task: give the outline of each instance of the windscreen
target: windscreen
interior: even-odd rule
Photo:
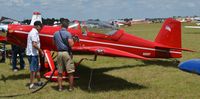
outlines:
[[[108,22],[98,21],[86,21],[85,24],[86,28],[87,26],[88,31],[102,34],[109,35],[113,35],[118,29],[118,28],[114,26],[109,24]]]

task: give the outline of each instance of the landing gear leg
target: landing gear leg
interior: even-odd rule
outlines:
[[[95,70],[91,69],[90,76],[88,84],[88,90],[91,91],[92,90],[91,87],[92,80],[93,72]],[[96,61],[97,59],[97,55],[96,53],[93,59],[83,58],[76,64],[76,66],[80,65],[80,64],[83,60],[92,61]]]
[[[180,62],[180,60],[176,59],[172,62],[175,64],[179,64]]]

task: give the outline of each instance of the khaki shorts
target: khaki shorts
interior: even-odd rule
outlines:
[[[63,71],[67,71],[67,73],[71,73],[75,72],[75,69],[73,61],[69,54],[70,53],[63,51],[65,52],[58,52],[57,61],[57,65],[58,73],[63,73]]]

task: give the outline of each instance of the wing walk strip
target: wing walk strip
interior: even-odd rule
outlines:
[[[151,48],[143,47],[134,46],[119,44],[110,43],[97,41],[90,40],[80,39],[80,41],[85,42],[95,43],[107,45],[117,46],[131,48],[141,49],[145,50],[156,51],[168,53],[166,50],[163,50]],[[28,32],[20,31],[16,31],[18,30],[14,31],[14,32],[22,34],[28,34]],[[53,35],[43,34],[39,34],[40,36],[49,37],[53,37]],[[181,54],[181,52],[175,51],[170,51],[170,53],[179,54]]]

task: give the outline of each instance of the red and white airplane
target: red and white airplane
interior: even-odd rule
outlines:
[[[89,21],[84,23],[82,30],[80,24],[76,22],[70,26],[68,30],[77,40],[73,46],[72,51],[86,52],[90,52],[99,55],[111,56],[124,57],[144,60],[148,60],[152,58],[182,58],[182,51],[192,51],[187,49],[183,49],[181,45],[181,23],[169,17],[164,23],[160,31],[155,39],[155,41],[151,41],[143,39],[127,33],[123,29],[118,29],[106,23],[97,21]],[[55,67],[53,60],[51,56],[50,51],[57,51],[56,47],[53,43],[53,37],[54,33],[60,29],[60,26],[43,26],[43,27],[39,34],[41,43],[41,48],[44,50],[46,59],[47,59],[50,69],[44,76],[48,78],[51,74]],[[22,47],[26,47],[27,37],[28,34],[33,27],[34,26],[28,25],[15,25],[11,24],[3,27],[8,32],[6,37],[8,42],[18,45]],[[54,75],[55,76],[57,75],[57,71]]]

